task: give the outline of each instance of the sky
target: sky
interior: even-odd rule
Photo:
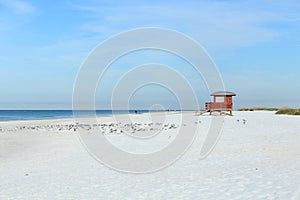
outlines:
[[[98,45],[115,35],[133,29],[147,27],[155,27],[174,30],[191,38],[203,47],[215,64],[222,77],[226,90],[235,92],[237,96],[234,100],[235,108],[256,106],[277,107],[289,106],[300,108],[300,84],[298,80],[300,73],[300,2],[296,0],[277,1],[263,0],[258,3],[254,1],[246,0],[242,1],[234,0],[160,1],[156,0],[148,1],[71,0],[49,1],[27,0],[0,0],[0,109],[71,109],[74,83],[84,61]],[[95,96],[97,109],[110,109],[113,90],[122,76],[139,65],[150,63],[160,63],[172,67],[188,81],[196,94],[200,106],[210,99],[208,90],[202,77],[196,74],[191,65],[175,55],[165,52],[154,50],[144,50],[130,53],[115,61],[105,73],[99,82]],[[163,87],[158,84],[150,84],[133,91],[130,99],[125,99],[133,109],[147,109],[154,105],[161,105],[166,109],[180,109],[180,101],[186,101],[178,98],[183,94],[175,94],[167,87]],[[151,70],[146,76],[157,76],[157,72]]]

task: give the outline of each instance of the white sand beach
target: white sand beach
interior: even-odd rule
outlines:
[[[147,114],[132,115],[131,122],[119,115],[117,119],[119,124],[114,124],[112,129],[106,127],[113,122],[112,117],[102,117],[98,119],[99,125],[105,136],[115,145],[130,152],[148,153],[168,145],[176,136],[176,132],[180,127],[184,126],[188,129],[199,125],[197,137],[192,145],[180,159],[169,167],[154,173],[140,174],[121,173],[101,164],[90,155],[84,147],[77,134],[79,129],[88,133],[97,125],[89,124],[89,119],[85,119],[85,125],[78,125],[71,119],[12,122],[0,122],[0,199],[135,199],[278,199],[300,199],[300,118],[296,116],[276,115],[269,111],[252,111],[248,112],[233,112],[234,116],[225,116],[225,122],[220,139],[212,153],[203,160],[199,159],[199,153],[203,138],[209,127],[212,116],[204,115],[196,117],[194,112],[188,112],[182,113],[190,120],[185,125],[176,119],[181,113],[165,113],[169,117],[164,118],[164,113],[158,113],[157,116],[161,115],[161,122],[157,121],[151,126]],[[149,144],[147,139],[137,141],[125,135],[123,130],[136,134],[142,134],[148,131],[156,131],[157,135],[153,136]]]

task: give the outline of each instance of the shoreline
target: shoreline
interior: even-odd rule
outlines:
[[[32,122],[49,121],[49,122],[60,121],[60,120],[69,121],[73,119],[89,119],[97,117],[96,118],[96,119],[108,117],[121,116],[127,115],[130,116],[139,116],[150,113],[153,115],[153,114],[157,114],[159,115],[163,113],[167,114],[171,114],[188,113],[194,113],[194,111],[152,111],[154,112],[137,113],[139,114],[131,113],[121,113],[115,114],[99,115],[95,115],[95,117],[89,116],[73,117],[75,116],[69,117],[58,118],[48,119],[36,119],[16,120],[0,121],[0,125],[3,123],[12,123],[17,122],[15,123],[21,122],[19,123]]]
[[[130,115],[135,114],[140,115],[138,114],[153,113],[171,113],[186,112],[190,112],[188,111],[156,111],[138,110],[138,113],[134,113],[134,110],[121,110],[111,111],[117,113],[116,114],[112,113],[102,114],[97,114],[97,111],[109,111],[111,110],[98,110],[94,113],[96,113],[96,118],[103,117],[118,115]],[[27,115],[27,119],[14,119],[4,120],[0,120],[0,123],[5,122],[12,122],[31,121],[37,121],[50,120],[54,120],[75,119],[74,114],[72,111],[72,115],[66,116],[51,116],[47,117],[43,116],[28,116]],[[78,118],[92,118],[95,117],[90,115],[86,116],[80,116],[80,113]],[[52,110],[26,110],[29,111],[47,111],[52,112]],[[69,112],[73,110],[54,110],[54,112],[57,111],[62,112],[67,111]],[[22,110],[0,110],[1,111],[13,111],[11,112],[20,111],[24,111]],[[82,111],[85,112],[91,112],[89,111]],[[29,119],[33,117],[35,119]],[[23,118],[26,118],[24,115]],[[129,113],[124,113],[127,112]],[[1,119],[1,115],[0,117]]]
[[[59,116],[54,118],[48,117],[50,118],[46,117],[35,119],[21,119],[0,121],[0,125],[3,123],[12,123],[17,122],[15,123],[22,122],[20,123],[27,122],[32,122],[37,121],[35,122],[44,121],[52,121],[67,120],[67,121],[78,118],[79,119],[85,119],[94,118],[94,116],[86,116],[74,117],[74,114],[73,116],[63,117],[59,117]],[[188,113],[195,113],[195,110],[180,110],[176,111],[154,111],[139,113],[138,114],[132,113],[123,113],[111,114],[95,115],[96,118],[111,117],[115,116],[130,115],[137,116],[149,113],[154,114],[163,114],[161,113],[170,114],[174,114],[183,113],[181,114]],[[252,113],[267,112],[271,112],[275,113],[276,111],[267,110],[263,110],[245,111],[234,110],[233,113],[240,113],[238,112],[248,113],[246,112]],[[205,116],[210,112],[205,112],[203,116]],[[288,114],[281,114],[282,116],[286,116]],[[215,114],[214,116],[218,115],[219,114]],[[293,115],[289,115],[287,116],[291,116]]]

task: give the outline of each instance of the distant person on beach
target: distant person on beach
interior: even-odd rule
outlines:
[[[138,112],[136,109],[135,111],[134,111],[136,115]]]

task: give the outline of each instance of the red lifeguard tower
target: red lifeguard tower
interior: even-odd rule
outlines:
[[[215,92],[210,95],[211,96],[213,97],[213,102],[206,102],[205,105],[205,109],[208,113],[209,111],[211,116],[212,112],[216,111],[220,112],[221,115],[222,111],[229,111],[231,116],[232,114],[233,105],[232,98],[234,96],[236,96],[236,94],[232,92],[226,91],[217,91],[219,92]]]

